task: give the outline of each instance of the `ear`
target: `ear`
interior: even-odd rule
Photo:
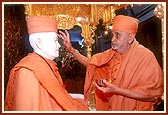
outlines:
[[[134,34],[130,34],[129,36],[128,43],[130,44],[134,41],[135,35]]]
[[[35,42],[37,48],[42,49],[43,48],[42,39],[41,38],[37,38]]]

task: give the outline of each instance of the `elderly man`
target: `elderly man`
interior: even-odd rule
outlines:
[[[88,110],[87,103],[83,99],[79,98],[75,98],[71,97],[65,89],[64,85],[55,62],[53,60],[59,56],[59,51],[60,45],[58,42],[57,29],[57,25],[56,20],[48,17],[42,16],[33,16],[26,20],[27,22],[27,27],[29,35],[29,40],[34,52],[29,54],[25,57],[17,64],[14,67],[11,71],[7,87],[5,102],[5,110],[14,111],[61,111],[65,110],[70,111]]]
[[[161,69],[153,53],[149,50],[138,43],[135,38],[138,27],[138,20],[134,18],[127,16],[119,15],[114,18],[113,24],[112,31],[113,36],[111,44],[111,49],[108,50],[101,53],[97,53],[90,58],[87,58],[79,53],[71,46],[68,31],[65,35],[62,31],[60,36],[63,40],[64,44],[68,51],[72,53],[78,61],[87,67],[85,83],[84,89],[85,99],[88,101],[91,90],[93,81],[96,81],[95,86],[96,106],[96,110],[102,110],[125,111],[136,111],[153,110],[153,106],[155,102],[155,100],[163,94],[163,74]]]

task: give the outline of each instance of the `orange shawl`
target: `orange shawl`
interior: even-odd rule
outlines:
[[[13,110],[13,95],[15,78],[16,77],[15,74],[20,68],[25,68],[31,71],[33,71],[39,82],[40,86],[41,86],[49,93],[50,99],[51,100],[55,100],[55,103],[57,103],[56,107],[54,107],[52,108],[57,108],[57,106],[59,106],[58,109],[59,111],[61,107],[63,111],[64,110],[72,111],[83,110],[88,110],[87,105],[83,100],[79,99],[75,99],[71,97],[65,89],[60,75],[56,66],[55,62],[54,62],[50,60],[46,59],[47,61],[51,66],[55,73],[56,77],[54,75],[52,71],[45,61],[36,54],[34,53],[30,53],[29,55],[24,58],[12,69],[8,83],[6,94],[5,105],[5,110]],[[43,106],[42,108],[40,108],[42,101],[39,100],[43,98],[40,97],[42,96],[38,97],[39,101],[39,109],[37,110],[43,110]],[[31,85],[30,88],[32,88]],[[23,92],[25,93],[24,90]]]
[[[116,86],[127,89],[150,96],[161,96],[163,93],[163,74],[161,69],[153,53],[141,45],[139,45],[137,41],[134,41],[130,49],[125,55],[121,62],[120,67],[117,74],[116,73],[116,78],[112,83]],[[110,49],[106,51],[101,53],[96,54],[89,59],[87,69],[85,82],[84,91],[85,99],[88,100],[92,86],[92,83],[95,78],[105,77],[104,78],[108,77],[109,73],[108,69],[110,69],[110,66],[116,52],[111,49]],[[111,102],[109,103],[102,95],[97,92],[96,93],[96,110],[111,110],[118,111],[125,110],[129,111],[138,110],[152,110],[153,108],[153,103],[151,102],[144,102],[132,99],[119,95],[113,95],[111,98]]]

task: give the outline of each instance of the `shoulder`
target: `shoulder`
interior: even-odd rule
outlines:
[[[26,68],[31,70],[33,69],[40,68],[38,67],[42,66],[43,62],[41,59],[42,58],[39,58],[36,54],[32,53],[29,54],[20,60],[19,63],[18,62],[15,66],[15,68]]]
[[[114,54],[116,52],[114,50],[110,49],[107,50],[99,53],[94,54],[91,58],[96,58],[94,57],[98,58],[109,57],[109,56]]]
[[[142,45],[139,44],[137,48],[136,47],[134,53],[135,51],[135,55],[146,58],[151,58],[149,57],[154,58],[155,58],[154,53],[147,48]]]
[[[105,51],[100,53],[95,54],[90,58],[89,58],[88,62],[91,64],[99,66],[104,64],[108,62],[113,56],[115,53],[115,51],[111,49],[109,49]]]
[[[37,80],[35,76],[35,75],[34,71],[31,70],[27,68],[20,68],[17,70],[15,70],[14,74],[17,80],[18,79],[26,81],[33,81],[31,80],[36,81]]]

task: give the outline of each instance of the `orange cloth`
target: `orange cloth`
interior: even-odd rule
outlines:
[[[138,28],[138,23],[139,23],[138,19],[128,16],[121,15],[117,15],[117,17],[116,15],[113,21],[112,30],[112,31],[115,30],[119,30],[129,33],[136,33]]]
[[[89,60],[88,63],[85,82],[84,91],[85,98],[88,100],[92,86],[92,82],[93,82],[95,78],[110,78],[112,73],[111,68],[114,67],[114,69],[118,69],[116,74],[115,72],[112,78],[112,84],[113,84],[118,87],[131,90],[145,95],[152,96],[161,96],[163,93],[163,74],[161,69],[155,57],[152,52],[145,48],[141,45],[139,45],[137,41],[134,41],[130,49],[126,54],[122,55],[121,55],[110,49],[104,52],[93,55]],[[96,92],[96,109],[99,110],[106,110],[123,111],[128,110],[126,111],[131,111],[138,110],[136,111],[145,110],[153,110],[153,102],[145,102],[132,99],[119,95],[113,95],[111,98],[111,102],[108,102],[106,98],[101,94],[98,92]],[[118,66],[110,66],[113,64],[114,60],[118,60],[117,63]]]
[[[31,17],[27,19],[26,18],[27,26],[27,27],[29,35],[34,33],[45,32],[57,32],[57,21],[54,19],[49,17],[43,16],[33,16]]]
[[[73,111],[84,110],[88,110],[87,104],[84,100],[80,99],[75,99],[71,97],[65,89],[61,78],[57,68],[55,62],[47,59],[46,60],[51,66],[55,73],[56,77],[54,75],[52,71],[45,61],[39,56],[38,55],[34,53],[30,53],[30,54],[21,60],[11,71],[10,76],[7,87],[5,102],[5,110],[37,110],[35,111],[42,110],[52,111],[55,110],[64,110]]]

